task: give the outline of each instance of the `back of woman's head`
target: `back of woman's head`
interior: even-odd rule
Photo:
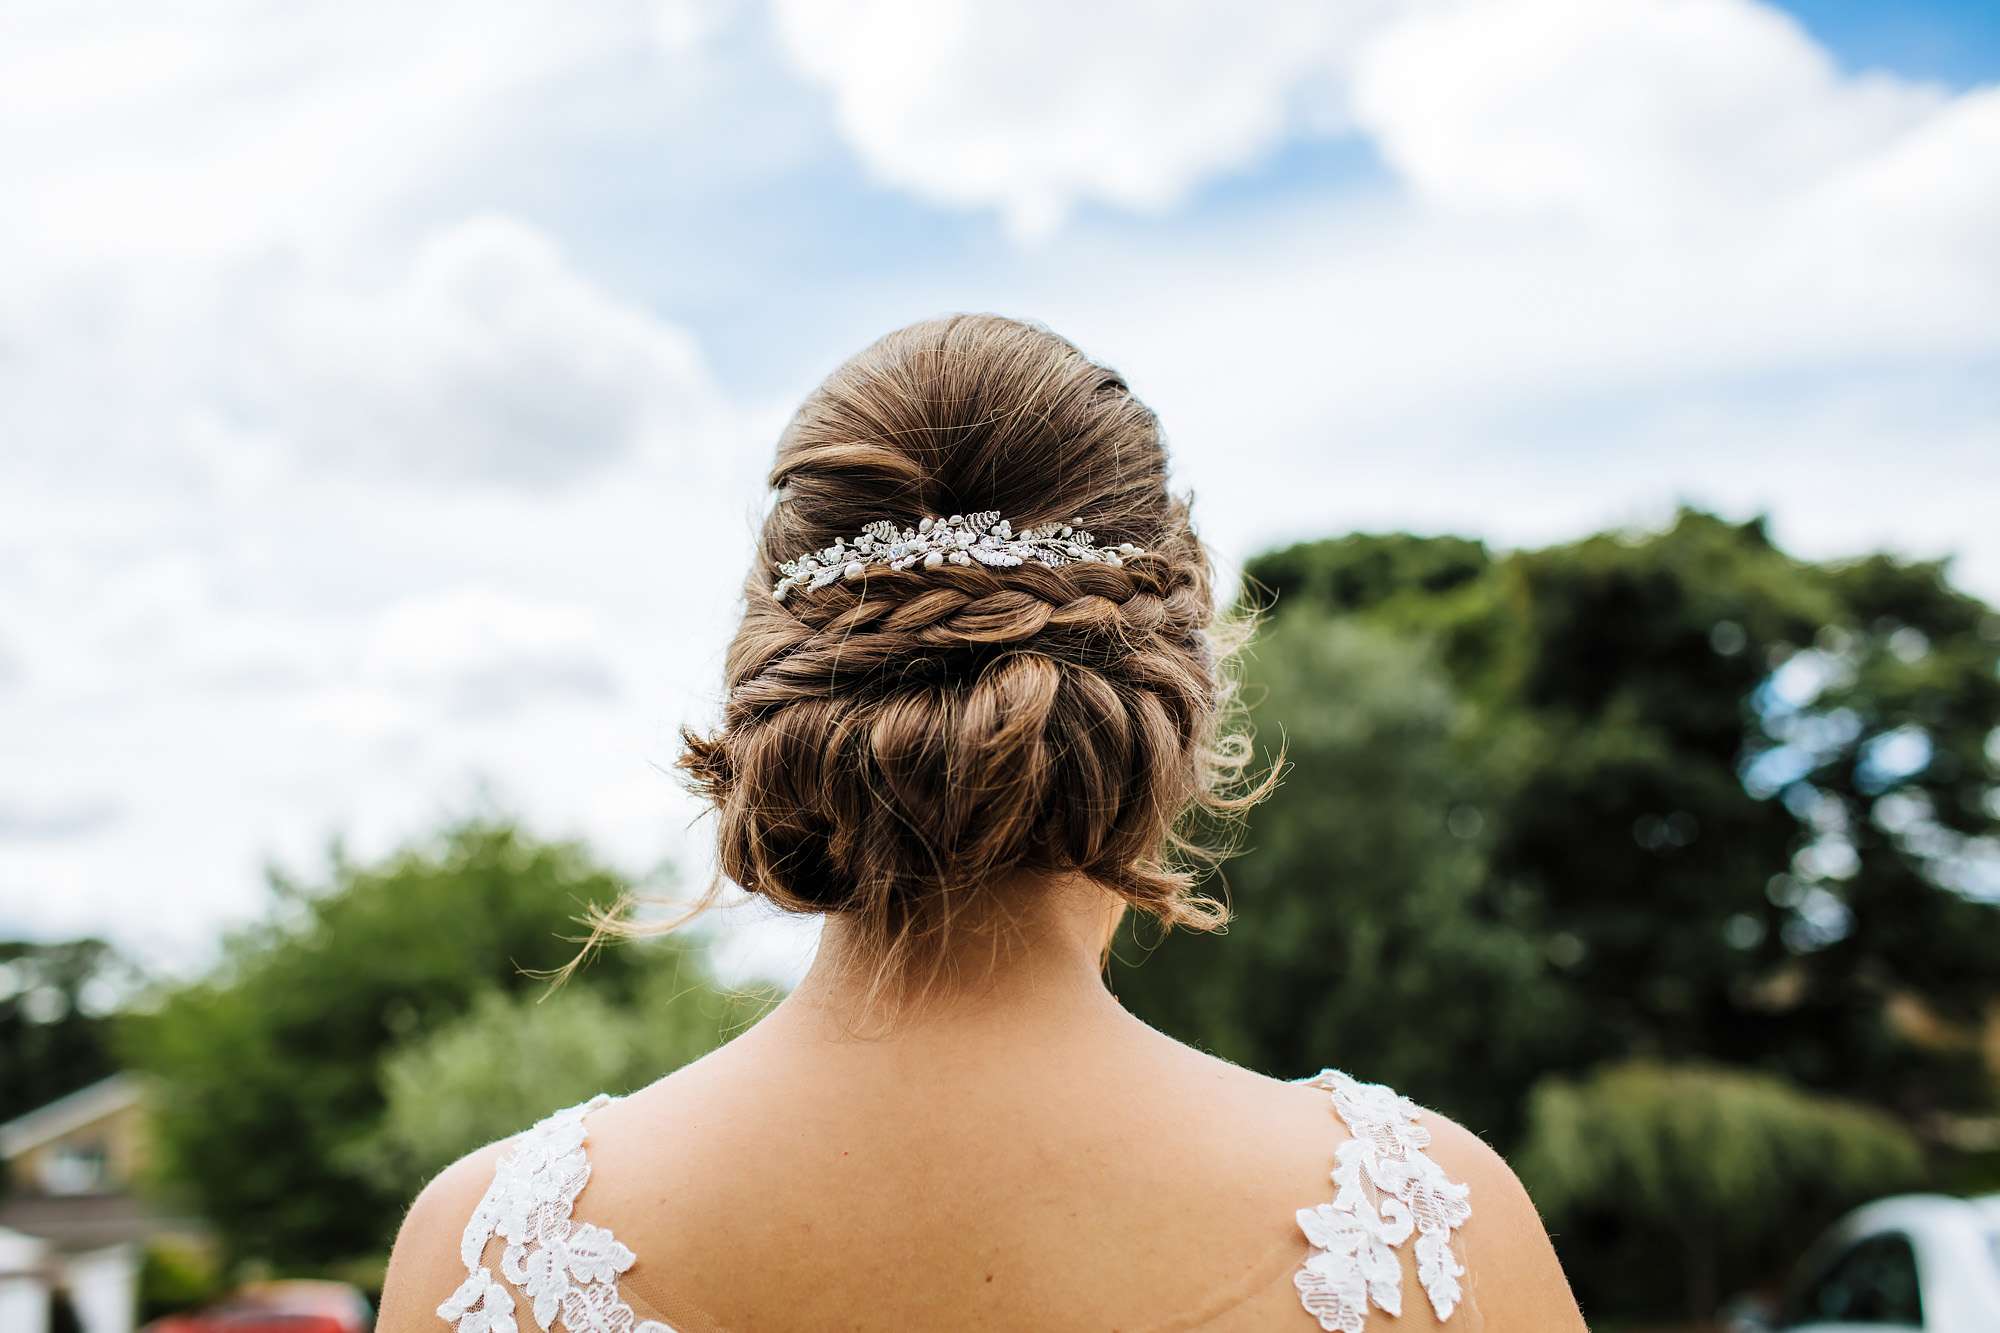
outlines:
[[[1166,925],[1216,926],[1223,909],[1196,891],[1189,842],[1174,831],[1183,815],[1241,804],[1227,790],[1247,759],[1247,743],[1218,729],[1228,692],[1216,639],[1209,563],[1183,502],[1170,495],[1158,420],[1117,375],[1046,329],[992,315],[929,320],[891,333],[841,366],[808,396],[782,435],[770,481],[776,492],[746,584],[746,611],[727,658],[725,716],[713,735],[688,734],[682,765],[719,814],[720,871],[783,909],[848,917],[884,969],[905,973],[937,965],[959,931],[1007,917],[1022,906],[1001,900],[1021,871],[1079,872]],[[1101,549],[1131,543],[1140,553],[1061,565],[871,564],[823,586],[774,591],[786,562],[819,552],[881,520],[898,528],[992,510],[1019,529],[1055,521],[1092,533]]]

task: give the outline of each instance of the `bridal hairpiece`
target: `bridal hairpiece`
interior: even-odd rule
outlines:
[[[1046,523],[1017,531],[996,510],[941,518],[926,517],[914,528],[899,529],[886,520],[869,523],[855,538],[844,538],[825,548],[779,564],[782,577],[773,585],[772,596],[782,602],[793,589],[819,590],[840,579],[859,580],[871,565],[902,571],[917,566],[934,570],[948,563],[962,565],[977,563],[996,568],[1018,566],[1030,560],[1052,568],[1074,563],[1096,563],[1116,566],[1144,550],[1128,542],[1103,548],[1074,521]]]

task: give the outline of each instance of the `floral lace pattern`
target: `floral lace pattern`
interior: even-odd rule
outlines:
[[[665,1323],[640,1319],[618,1293],[618,1278],[635,1263],[635,1255],[603,1227],[572,1219],[573,1204],[590,1177],[583,1118],[612,1098],[601,1093],[586,1102],[553,1113],[516,1138],[498,1162],[493,1179],[463,1232],[460,1253],[469,1276],[435,1312],[462,1333],[518,1333],[513,1286],[529,1300],[534,1321],[547,1333],[559,1321],[568,1333],[674,1333]],[[505,1241],[497,1278],[482,1258],[490,1240],[497,1235]]]
[[[1395,1250],[1414,1233],[1419,1281],[1440,1322],[1448,1319],[1460,1301],[1463,1267],[1451,1248],[1451,1233],[1470,1217],[1467,1185],[1451,1181],[1423,1151],[1431,1141],[1429,1130],[1416,1122],[1421,1109],[1386,1086],[1362,1083],[1341,1071],[1328,1069],[1307,1082],[1330,1091],[1334,1108],[1353,1136],[1339,1147],[1331,1177],[1337,1192],[1331,1202],[1297,1212],[1297,1221],[1313,1251],[1293,1277],[1303,1305],[1327,1333],[1362,1333],[1370,1304],[1391,1315],[1401,1315],[1401,1267]]]

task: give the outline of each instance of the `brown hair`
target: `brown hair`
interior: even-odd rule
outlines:
[[[1014,870],[1080,872],[1163,924],[1216,929],[1227,908],[1196,890],[1196,866],[1213,858],[1180,827],[1184,817],[1234,812],[1263,793],[1240,788],[1250,745],[1219,725],[1231,696],[1205,550],[1190,526],[1187,503],[1169,493],[1159,421],[1117,375],[1044,327],[991,315],[954,315],[891,332],[835,370],[804,402],[781,435],[770,482],[776,492],[746,584],[744,615],[727,657],[725,714],[712,735],[686,731],[681,766],[717,811],[721,874],[786,910],[851,917],[884,975],[936,969],[956,927],[995,918],[997,886]],[[1073,521],[1107,546],[1129,541],[1145,550],[1120,564],[868,568],[863,578],[774,598],[779,563],[853,536],[877,519],[912,528],[922,519],[991,509],[1016,525]]]

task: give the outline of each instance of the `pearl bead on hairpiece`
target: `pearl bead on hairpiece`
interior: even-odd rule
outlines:
[[[819,590],[840,579],[859,580],[872,565],[902,571],[917,566],[934,570],[946,564],[969,565],[976,562],[994,568],[1018,566],[1030,560],[1052,568],[1074,563],[1120,564],[1144,550],[1128,542],[1103,548],[1074,521],[1048,523],[1017,531],[996,510],[971,514],[923,518],[915,529],[898,529],[888,521],[871,522],[855,537],[780,564],[781,577],[772,587],[772,596],[782,602],[794,589]]]

